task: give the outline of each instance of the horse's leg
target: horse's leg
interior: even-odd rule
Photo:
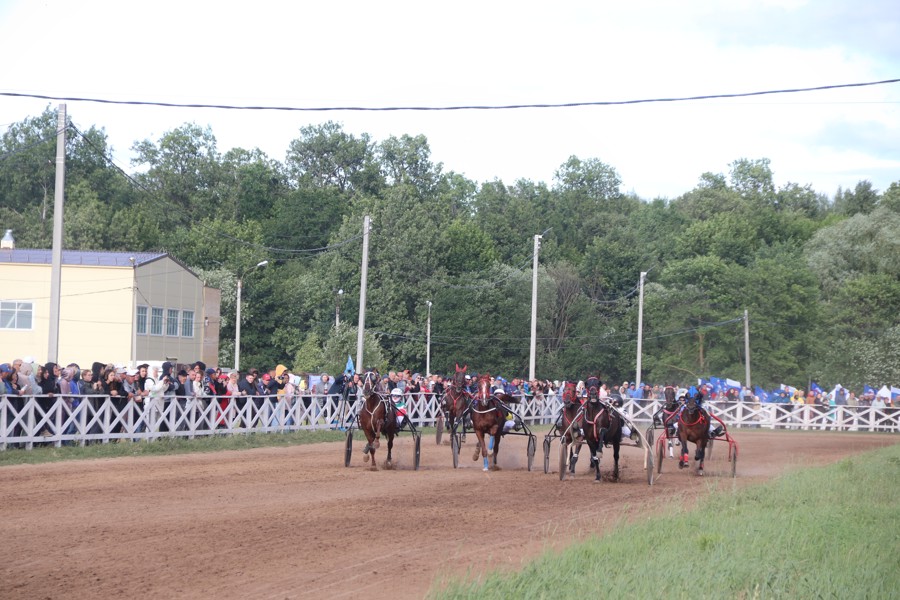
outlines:
[[[392,450],[394,439],[394,434],[389,431],[386,435],[388,441],[387,452],[387,457],[384,466],[387,469],[392,469]]]
[[[367,462],[370,457],[371,459],[371,470],[378,470],[375,454],[375,450],[377,447],[377,440],[376,433],[370,429],[366,428],[365,432],[368,440],[367,448],[368,454],[364,458],[364,462]]]
[[[495,471],[500,470],[500,468],[497,463],[497,459],[499,450],[499,446],[501,437],[499,430],[498,432],[492,435],[490,439],[493,447],[492,454],[493,463],[491,469]]]
[[[681,447],[681,455],[679,461],[679,468],[683,468],[689,465],[689,457],[687,445],[687,438],[685,433],[680,430],[679,433],[679,439]]]
[[[619,461],[620,441],[616,440],[617,441],[613,441],[613,456],[614,462],[613,477],[614,481],[619,481]]]
[[[601,440],[593,440],[589,442],[591,454],[591,465],[594,469],[595,473],[595,482],[601,482],[602,480],[600,472],[600,458],[602,458],[602,445]],[[600,453],[599,457],[597,456],[598,448]]]
[[[477,461],[482,454],[483,438],[483,433],[478,430],[474,430],[477,440],[473,455],[473,461]]]
[[[372,445],[374,440],[374,435],[370,429],[371,428],[363,423],[362,428],[364,433],[367,439],[367,443],[363,450],[364,458],[364,463],[368,463],[370,459],[370,454],[374,454],[374,450]]]
[[[573,435],[573,441],[572,446],[570,450],[570,465],[569,469],[570,473],[574,476],[575,472],[575,467],[581,447],[584,441],[580,439],[576,440]]]
[[[704,437],[697,441],[696,445],[696,449],[695,460],[698,461],[698,475],[703,475],[704,471],[704,465],[705,451],[708,440]]]

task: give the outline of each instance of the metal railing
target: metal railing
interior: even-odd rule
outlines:
[[[150,440],[162,437],[189,437],[253,433],[270,433],[303,430],[345,428],[355,417],[362,400],[330,395],[302,395],[289,398],[284,396],[187,398],[167,396],[137,402],[106,396],[0,396],[0,451],[12,446],[30,449],[36,444],[57,446],[74,444],[107,443],[121,439]],[[743,402],[710,402],[706,405],[730,427],[812,430],[900,432],[900,408],[886,408],[747,403]],[[557,395],[525,397],[512,407],[525,422],[533,425],[554,423],[562,406]],[[418,426],[434,425],[440,410],[440,399],[429,393],[418,393],[406,399],[411,419]],[[662,403],[658,400],[626,400],[621,410],[638,426],[647,426]]]

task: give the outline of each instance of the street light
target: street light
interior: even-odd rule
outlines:
[[[427,326],[426,359],[426,377],[430,377],[431,374],[430,369],[430,356],[431,334],[431,313],[432,301],[426,301],[428,309],[427,322]]]
[[[243,277],[256,268],[265,267],[268,263],[268,259],[260,262],[253,267],[244,272],[237,280],[237,293],[235,335],[235,357],[234,370],[239,372],[240,360],[240,338],[241,316],[241,307],[242,281]]]
[[[336,305],[335,312],[335,329],[339,328],[340,320],[339,313],[340,315],[340,305],[342,297],[344,291],[342,288],[337,291]]]

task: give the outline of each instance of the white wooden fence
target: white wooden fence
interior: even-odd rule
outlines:
[[[64,398],[0,396],[0,451],[11,447],[30,449],[37,443],[57,446],[93,442],[106,443],[120,439],[147,440],[163,437],[189,437],[244,433],[269,433],[302,430],[342,428],[352,421],[360,404],[359,400],[343,401],[340,396],[306,396],[288,400],[274,396],[254,398],[179,398],[171,397],[140,403],[129,401],[119,408],[108,396],[77,397],[77,402],[68,402]],[[881,432],[900,433],[900,408],[840,407],[824,408],[803,405],[709,402],[710,409],[730,427]],[[560,402],[556,396],[527,399],[514,407],[525,422],[532,425],[553,423],[560,411]],[[419,426],[433,425],[439,410],[440,401],[431,394],[418,394],[408,403],[412,420]],[[627,400],[622,410],[639,426],[648,426],[661,401]]]

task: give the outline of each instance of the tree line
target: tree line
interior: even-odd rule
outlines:
[[[623,192],[616,168],[595,158],[569,157],[550,183],[528,180],[475,182],[432,161],[426,137],[405,135],[379,141],[345,132],[339,123],[302,127],[281,162],[256,149],[219,150],[212,130],[190,123],[132,146],[133,158],[127,169],[114,164],[103,128],[71,129],[67,139],[65,248],[88,250],[167,251],[192,268],[207,284],[222,289],[220,364],[232,361],[236,279],[246,273],[242,307],[242,364],[262,366],[289,363],[296,371],[340,371],[356,347],[363,216],[372,216],[366,325],[366,366],[425,369],[427,301],[432,301],[431,371],[447,372],[456,362],[509,377],[527,375],[530,333],[533,237],[543,232],[539,264],[537,376],[544,378],[582,378],[589,372],[614,380],[632,380],[635,371],[639,273],[645,272],[642,368],[646,382],[684,382],[711,375],[744,379],[743,311],[749,310],[753,383],[766,386],[783,382],[801,386],[810,380],[854,386],[900,381],[900,180],[879,192],[867,180],[829,196],[799,182],[776,187],[769,159],[736,158],[726,173],[702,173],[696,186],[673,199],[645,199]],[[18,247],[49,248],[52,242],[56,110],[11,125],[0,139],[0,221],[15,232]],[[265,259],[267,268],[249,270]]]

